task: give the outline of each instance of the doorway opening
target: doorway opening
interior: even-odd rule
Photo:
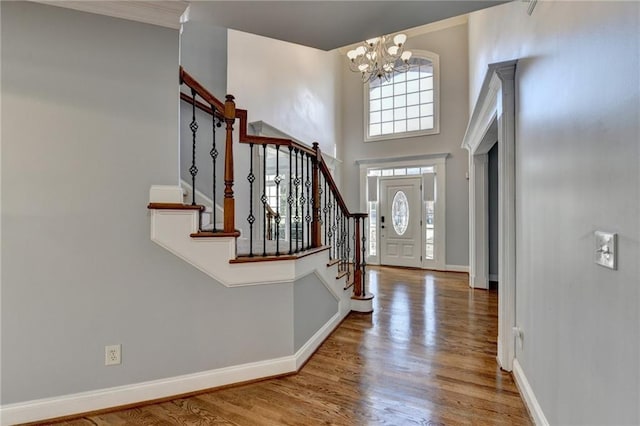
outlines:
[[[489,283],[488,202],[488,153],[497,139],[498,175],[498,272],[500,287],[498,297],[498,337],[497,360],[501,368],[511,372],[515,356],[515,342],[513,328],[516,323],[516,252],[515,169],[515,74],[517,61],[513,60],[489,65],[486,75],[469,122],[462,146],[469,151],[469,260],[469,285],[473,288],[488,289]]]
[[[365,232],[367,239],[367,263],[441,270],[446,270],[445,254],[446,250],[445,225],[445,166],[447,153],[407,158],[359,161],[361,180],[361,205],[369,214]]]
[[[499,225],[498,214],[499,210],[498,199],[498,143],[497,140],[487,154],[488,158],[488,177],[487,181],[488,189],[488,266],[488,288],[495,291],[499,291],[499,239],[498,235]]]

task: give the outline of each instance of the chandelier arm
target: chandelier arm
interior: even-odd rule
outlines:
[[[378,78],[389,82],[394,73],[406,72],[410,67],[408,60],[403,60],[402,56],[405,51],[404,46],[407,37],[401,34],[399,39],[397,35],[393,37],[385,35],[364,41],[360,46],[348,53],[350,60],[349,65],[350,71],[361,73],[361,78],[364,83],[373,81]]]

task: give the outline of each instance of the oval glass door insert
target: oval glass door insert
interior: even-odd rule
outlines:
[[[392,202],[392,221],[394,229],[397,235],[402,236],[406,231],[408,226],[409,218],[409,209],[407,197],[403,191],[398,191],[395,195]]]

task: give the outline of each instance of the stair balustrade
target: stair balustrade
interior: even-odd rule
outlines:
[[[253,260],[297,257],[312,249],[328,247],[330,264],[337,264],[338,276],[347,276],[347,283],[351,282],[355,298],[365,298],[366,213],[354,213],[350,212],[323,157],[317,141],[310,146],[288,139],[247,134],[247,111],[236,107],[234,97],[228,94],[223,104],[180,66],[180,83],[188,89],[187,93],[181,91],[180,98],[191,106],[190,128],[192,140],[192,161],[189,170],[193,192],[191,204],[196,205],[195,191],[198,172],[196,153],[200,124],[196,118],[196,108],[208,114],[212,131],[210,158],[212,165],[211,194],[213,202],[213,231],[206,236],[239,236],[235,228],[234,159],[233,133],[236,120],[238,120],[238,140],[248,151],[239,151],[239,155],[249,155],[247,175],[249,201],[246,219],[248,230],[244,251],[238,248],[238,259],[249,258]],[[216,131],[225,122],[223,230],[216,228],[216,172],[219,153],[216,138]]]

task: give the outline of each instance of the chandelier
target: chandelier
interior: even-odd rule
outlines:
[[[390,36],[381,36],[366,40],[363,44],[348,52],[347,56],[350,61],[350,67],[351,71],[361,73],[363,83],[371,82],[377,78],[381,80],[389,81],[389,79],[395,72],[406,72],[410,66],[408,62],[412,54],[410,51],[404,50],[404,44],[407,38],[406,34],[398,34],[392,37]]]

